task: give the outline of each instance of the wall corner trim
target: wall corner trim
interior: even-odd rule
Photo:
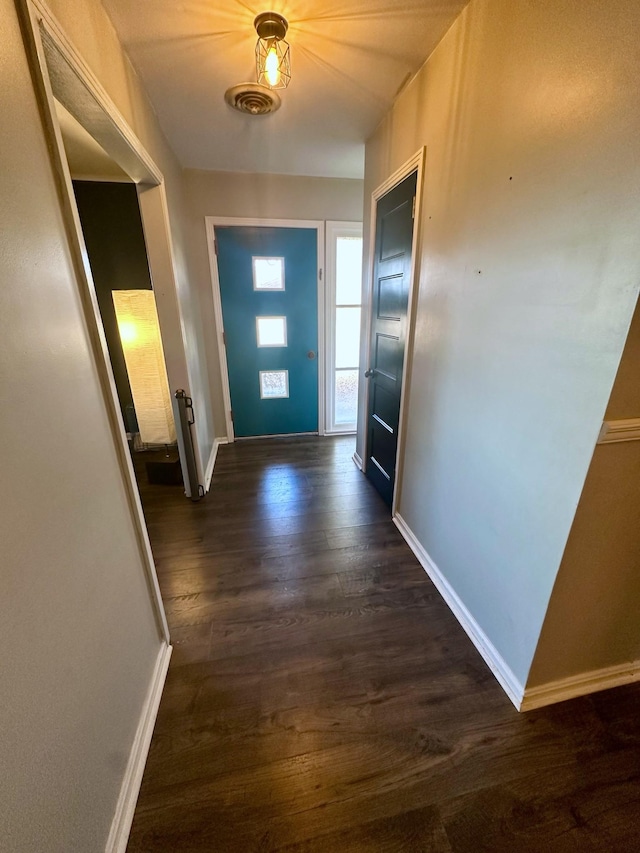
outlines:
[[[125,853],[154,728],[173,647],[163,642],[160,648],[141,714],[127,765],[104,853]]]
[[[363,471],[363,463],[362,459],[358,453],[354,451],[353,457],[353,461],[357,468],[361,471]]]
[[[640,681],[640,660],[630,662],[583,673],[525,689],[521,710],[526,711],[611,688]]]
[[[210,490],[210,488],[219,446],[228,444],[228,439],[224,437],[222,438],[215,438],[205,472],[204,485],[205,494]]]
[[[400,514],[396,513],[392,519],[405,540],[464,630],[517,710],[523,710],[522,704],[524,688],[515,675],[434,562]]]
[[[597,442],[599,444],[616,443],[630,441],[640,440],[640,418],[626,419],[607,421],[603,423]]]

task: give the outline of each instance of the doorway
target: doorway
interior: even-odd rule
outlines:
[[[236,437],[250,437],[318,432],[318,402],[317,235],[314,229],[230,227],[216,229],[216,249],[233,423]]]
[[[167,649],[170,641],[168,629],[135,476],[97,298],[73,191],[72,180],[55,105],[56,99],[91,138],[106,159],[110,159],[135,187],[143,226],[149,266],[155,290],[159,323],[166,346],[166,369],[173,388],[189,388],[179,315],[176,309],[176,282],[163,176],[59,26],[49,10],[25,0],[21,5],[27,50],[33,60],[31,68],[50,147],[51,160],[58,187],[60,204],[88,336],[90,341],[123,485],[123,495],[128,505],[143,561],[159,636]]]
[[[402,460],[403,421],[409,389],[407,379],[410,367],[413,323],[413,286],[416,280],[418,251],[417,240],[425,151],[424,147],[372,194],[371,221],[372,246],[371,251],[369,312],[366,316],[366,335],[365,350],[368,359],[362,421],[363,426],[362,463],[357,451],[354,458],[395,515],[397,495],[402,473]]]
[[[158,484],[177,487],[182,492],[183,480],[177,443],[176,425],[164,359],[163,346],[157,316],[157,307],[152,285],[136,187],[131,181],[113,181],[93,176],[90,181],[78,170],[68,146],[63,127],[63,135],[73,181],[73,187],[119,404],[139,489]]]
[[[323,433],[324,411],[323,401],[324,371],[323,367],[324,303],[323,261],[324,224],[316,221],[233,220],[207,217],[207,227],[228,436],[230,441],[240,438],[311,433]]]

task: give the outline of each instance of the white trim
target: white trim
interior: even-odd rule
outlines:
[[[326,258],[325,293],[326,301],[325,316],[326,320],[325,365],[325,374],[327,378],[325,392],[325,435],[331,435],[350,434],[356,432],[357,421],[351,424],[339,425],[335,423],[335,391],[334,378],[336,370],[335,365],[336,295],[337,274],[336,267],[336,250],[337,240],[341,237],[351,237],[363,239],[363,223],[358,221],[333,221],[326,221]],[[360,304],[348,307],[359,307],[362,312],[362,300],[360,296]],[[360,371],[360,363],[353,368],[344,368]]]
[[[407,309],[407,326],[404,350],[396,460],[396,472],[392,504],[392,516],[396,514],[397,500],[401,489],[404,461],[406,421],[410,389],[409,382],[413,352],[416,308],[417,302],[415,296],[420,269],[421,217],[426,151],[424,145],[395,172],[374,190],[371,196],[369,241],[368,250],[369,261],[367,273],[368,297],[363,304],[363,330],[364,346],[362,350],[365,358],[364,368],[368,367],[371,343],[371,323],[373,299],[377,204],[380,199],[415,171],[417,175],[416,192],[416,202],[412,240],[411,277],[409,289]],[[366,383],[363,396],[364,408],[362,423],[364,431],[362,438],[363,458],[363,471],[366,467],[368,432],[369,383]]]
[[[156,186],[137,183],[137,192],[148,260],[156,302],[169,383],[173,395],[179,387],[190,397],[189,386],[189,374],[185,359],[187,337],[183,318],[176,290],[177,279],[165,185],[163,181]],[[192,432],[198,482],[197,487],[203,482],[204,466],[196,427]],[[189,482],[188,466],[183,444],[179,444],[181,468],[184,482]],[[176,362],[181,363],[176,371]]]
[[[75,172],[72,177],[74,182],[110,183],[120,183],[131,184],[135,182],[128,176],[107,176],[103,174],[92,175],[88,174],[79,174]]]
[[[422,146],[404,163],[372,192],[372,197],[378,200],[394,188],[413,172],[423,168],[426,149],[426,146]]]
[[[136,182],[162,183],[163,177],[161,172],[150,157],[100,82],[82,56],[68,38],[63,28],[43,0],[20,0],[30,21],[33,34],[39,33],[39,24],[46,37],[54,47],[61,59],[72,73],[72,77],[62,74],[66,79],[64,84],[70,99],[74,101],[79,85],[99,109],[93,112],[87,104],[81,124],[107,152],[111,158]],[[46,66],[44,50],[41,39],[36,37],[39,63]],[[49,75],[45,79],[50,90]],[[76,112],[72,107],[72,115]]]
[[[640,418],[626,419],[607,421],[603,423],[597,442],[599,444],[616,443],[630,441],[640,440]]]
[[[226,429],[229,443],[236,440],[231,411],[231,403],[228,366],[226,351],[220,286],[216,247],[215,226],[249,227],[292,228],[316,230],[317,236],[317,294],[318,316],[318,434],[325,435],[325,366],[324,347],[325,325],[325,289],[323,272],[325,264],[325,223],[321,220],[295,220],[205,216],[205,223],[213,297],[215,322],[217,331],[217,344],[221,370]]]
[[[516,708],[521,711],[524,692],[523,686],[439,569],[404,520],[399,514],[395,514],[392,519],[405,540],[464,630],[467,634]]]
[[[212,286],[215,326],[217,330],[217,347],[221,373],[224,409],[227,438],[229,442],[234,442],[235,436],[232,415],[227,357],[226,350],[219,278],[213,217],[205,217],[205,223],[209,256],[209,261]]]
[[[206,494],[210,489],[215,464],[219,447],[228,443],[227,438],[215,438],[205,472],[204,483],[204,488]]]
[[[58,188],[62,216],[84,316],[111,431],[146,574],[160,638],[169,645],[169,631],[149,539],[122,417],[105,335],[77,208],[60,128],[55,108],[53,91],[43,39],[47,40],[49,59],[59,65],[58,84],[63,90],[62,104],[82,120],[83,126],[101,143],[109,155],[137,181],[144,181],[164,196],[163,176],[155,165],[45,4],[39,0],[19,0],[18,9],[21,17],[37,95],[40,102],[54,173]],[[102,126],[102,133],[95,135],[94,129]],[[85,122],[85,110],[91,117]]]
[[[358,453],[356,452],[355,451],[352,458],[357,468],[361,471],[363,471],[363,463],[362,459]]]
[[[159,651],[154,670],[142,710],[127,765],[104,853],[125,853],[139,793],[160,702],[172,652],[172,647],[164,642]]]
[[[640,659],[629,663],[613,666],[576,675],[531,688],[526,688],[520,710],[526,711],[611,688],[640,681]]]

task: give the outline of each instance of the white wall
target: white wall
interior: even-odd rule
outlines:
[[[0,0],[3,37],[0,58],[0,97],[3,120],[0,124],[0,361],[2,473],[0,477],[2,593],[0,600],[0,729],[0,818],[2,851],[62,853],[103,851],[129,754],[160,643],[137,540],[80,303],[49,158],[13,2]]]
[[[640,283],[640,184],[637,34],[640,24],[640,5],[634,0],[473,0],[366,145],[365,197],[423,144],[427,147],[415,348],[410,380],[406,466],[398,505],[401,514],[518,679],[525,684],[621,353]],[[358,451],[364,456],[361,425]]]
[[[211,277],[205,231],[205,216],[284,219],[330,220],[358,220],[362,217],[363,182],[359,180],[314,178],[312,177],[185,170],[186,210],[188,226],[190,262],[199,291],[206,342],[216,435],[222,438],[226,433],[220,367],[217,348]]]

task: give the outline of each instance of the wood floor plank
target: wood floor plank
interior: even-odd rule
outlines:
[[[141,494],[174,648],[129,842],[129,853],[326,853],[526,851],[640,850],[640,688],[632,685],[519,716],[395,528],[382,501],[352,462],[353,438],[297,438],[240,442],[219,449],[211,494],[197,504],[185,500],[179,488],[141,484]]]

